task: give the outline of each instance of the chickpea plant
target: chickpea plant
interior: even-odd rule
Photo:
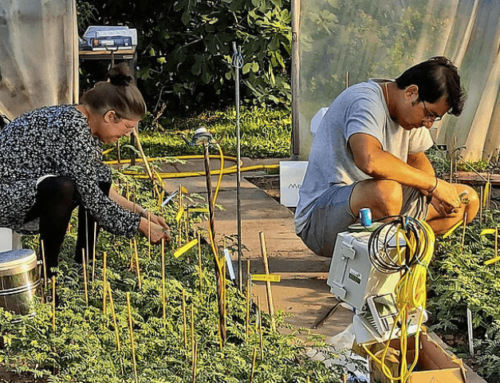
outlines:
[[[218,314],[213,256],[209,245],[195,247],[177,259],[172,256],[176,245],[166,246],[162,282],[162,267],[161,246],[153,246],[150,253],[145,237],[136,237],[142,283],[140,287],[135,270],[134,250],[128,239],[102,232],[96,245],[97,250],[94,279],[88,277],[87,304],[84,292],[83,267],[74,260],[75,231],[76,223],[73,216],[71,230],[63,246],[57,276],[57,288],[56,327],[52,327],[52,313],[50,287],[45,291],[46,303],[35,302],[33,316],[17,316],[0,309],[0,362],[5,369],[31,375],[49,382],[235,382],[328,382],[340,382],[343,371],[339,366],[326,367],[323,363],[306,358],[304,351],[306,344],[297,338],[297,329],[290,335],[281,335],[278,330],[285,328],[283,312],[278,312],[274,318],[278,331],[271,330],[271,318],[263,312],[260,316],[261,324],[256,327],[256,305],[251,305],[249,319],[250,323],[248,338],[246,334],[246,296],[228,282],[226,288],[227,315],[226,320],[227,341],[221,348],[218,331]],[[137,202],[163,216],[172,224],[172,238],[176,236],[175,214],[178,207],[174,201],[161,210],[152,201],[149,181],[139,181],[114,173],[118,191],[124,193],[133,191]],[[25,246],[37,249],[37,238],[25,237]],[[107,254],[106,284],[103,284],[103,252]],[[256,328],[262,328],[262,358],[259,332]],[[162,291],[165,301],[165,315],[163,315]],[[103,300],[104,287],[106,291],[105,310]],[[323,346],[322,341],[316,341],[317,346]],[[190,234],[196,236],[191,226]],[[254,361],[254,349],[258,350]]]

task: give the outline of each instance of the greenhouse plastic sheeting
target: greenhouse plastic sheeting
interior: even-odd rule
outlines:
[[[78,94],[78,43],[75,4],[73,0],[0,0],[0,111],[12,119],[27,111],[44,106],[76,102]]]
[[[433,56],[444,55],[451,59],[459,69],[468,97],[464,111],[460,117],[446,116],[441,123],[435,123],[431,132],[437,144],[448,144],[449,149],[461,146],[467,146],[460,152],[466,160],[476,160],[497,155],[497,149],[500,145],[500,106],[498,101],[500,84],[500,62],[499,58],[500,34],[500,0],[481,1],[457,0],[414,0],[410,1],[394,0],[381,1],[363,0],[301,0],[300,5],[300,20],[299,39],[300,61],[299,96],[300,159],[308,159],[312,139],[310,121],[319,109],[328,106],[345,87],[372,78],[395,78],[408,67]]]

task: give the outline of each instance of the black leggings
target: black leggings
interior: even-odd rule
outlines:
[[[85,209],[78,203],[81,199],[73,181],[67,177],[48,177],[38,184],[37,191],[36,201],[34,205],[29,211],[25,219],[25,223],[30,221],[36,218],[40,218],[40,238],[44,243],[44,248],[48,275],[52,275],[50,268],[58,266],[58,256],[65,236],[72,212],[79,205],[78,220],[78,234],[75,255],[75,260],[82,264],[82,249],[88,249],[88,259],[92,259],[93,255],[94,231],[94,223],[97,222],[87,209]],[[112,184],[108,183],[100,182],[98,187],[108,196]],[[97,223],[97,235],[101,229]]]

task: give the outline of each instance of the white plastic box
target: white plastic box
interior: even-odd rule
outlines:
[[[287,207],[296,207],[299,199],[299,190],[302,184],[307,167],[308,161],[280,161],[280,203]]]

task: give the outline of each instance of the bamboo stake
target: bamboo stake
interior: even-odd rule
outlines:
[[[53,276],[52,279],[52,329],[55,334],[56,331],[56,285],[56,276]]]
[[[130,293],[128,292],[127,291],[126,295],[128,314],[129,329],[130,335],[131,349],[133,368],[134,375],[134,379],[136,383],[138,382],[137,370],[135,353],[134,340],[133,326],[132,321],[131,310],[130,297]]]
[[[463,251],[465,236],[466,227],[467,221],[467,212],[464,213],[463,226],[462,238],[461,245],[461,251]]]
[[[256,361],[256,349],[257,348],[253,347],[252,362],[251,368],[250,383],[254,382],[253,381],[254,374]]]
[[[182,309],[183,329],[183,335],[184,347],[187,348],[187,318],[186,311],[185,296],[185,292],[186,291],[182,290],[182,304],[181,302]]]
[[[108,289],[110,304],[111,311],[112,313],[113,323],[117,348],[118,351],[120,351],[121,347],[120,341],[116,315],[112,293],[111,287],[108,283]]]
[[[89,254],[89,244],[88,225],[88,212],[89,211],[85,210],[85,233],[86,237],[85,246],[86,255],[88,258]],[[85,262],[85,257],[84,257],[83,261]],[[85,255],[85,253],[83,254]]]
[[[148,259],[151,259],[151,214],[148,210]]]
[[[198,246],[198,256],[199,276],[199,282],[200,294],[202,294],[203,281],[202,266],[202,261],[201,242],[201,234],[198,230],[197,234]],[[200,295],[201,297],[203,296],[201,295]]]
[[[139,258],[137,246],[137,242],[135,238],[133,240],[134,251],[136,267],[136,271],[138,280],[138,286],[141,291],[142,289],[142,284],[140,272]]]
[[[343,378],[343,383],[347,383],[347,375],[345,374],[343,374],[342,380]]]
[[[498,255],[498,227],[496,227],[495,234],[495,255],[494,253],[495,259]]]
[[[257,297],[257,301],[258,309],[257,307],[259,321],[258,321],[259,341],[260,345],[261,361],[263,361],[264,357],[263,349],[262,324],[262,314],[260,304],[260,297]]]
[[[45,290],[47,290],[48,286],[47,271],[45,253],[44,244],[44,240],[40,240],[41,248],[42,260],[43,264],[44,276],[44,282]]]
[[[196,379],[196,375],[197,357],[197,341],[194,341],[193,351],[192,354],[193,354],[192,359],[192,383],[195,383]]]
[[[94,222],[94,235],[93,250],[93,254],[92,273],[92,283],[94,283],[95,279],[95,272],[96,254],[96,250],[97,232],[97,222]]]
[[[273,298],[272,293],[271,282],[266,280],[266,290],[268,303],[268,307],[269,313],[271,317],[271,327],[273,331],[275,331],[274,308]],[[263,260],[265,272],[266,275],[269,275],[269,266],[268,262],[266,244],[265,240],[265,236],[263,232],[260,232],[259,235],[260,238],[261,252]]]
[[[246,342],[248,342],[249,331],[250,327],[250,286],[251,282],[250,271],[250,260],[247,260],[247,279],[246,284],[247,282],[246,295],[246,333],[245,331],[246,337]]]
[[[103,252],[103,315],[105,316],[107,312],[106,301],[107,301],[106,297],[107,291],[106,286],[107,288],[107,252]]]
[[[135,185],[134,185],[132,193],[133,203],[133,210],[131,211],[135,212],[136,204],[136,197],[137,189]]]
[[[86,262],[85,251],[86,250],[82,249],[83,271],[84,287],[85,300],[88,308],[89,303],[88,298],[87,276],[87,271]]]
[[[482,223],[483,207],[483,196],[484,188],[482,185],[480,188],[480,197],[479,214],[479,221],[480,225]]]
[[[187,208],[186,207],[184,215],[185,221],[185,228],[186,242],[190,241],[189,240],[189,209]]]
[[[164,323],[166,320],[166,304],[165,283],[165,240],[166,239],[162,238],[161,243],[161,265],[162,271],[161,269],[162,287],[162,316]]]
[[[135,137],[137,146],[138,148],[148,175],[154,187],[155,183],[155,179],[149,165],[148,159],[145,154],[142,148],[142,146],[140,142],[138,133],[136,128],[134,128],[133,131],[133,136]]]
[[[193,348],[195,340],[195,335],[194,318],[194,302],[191,306],[191,344]]]

